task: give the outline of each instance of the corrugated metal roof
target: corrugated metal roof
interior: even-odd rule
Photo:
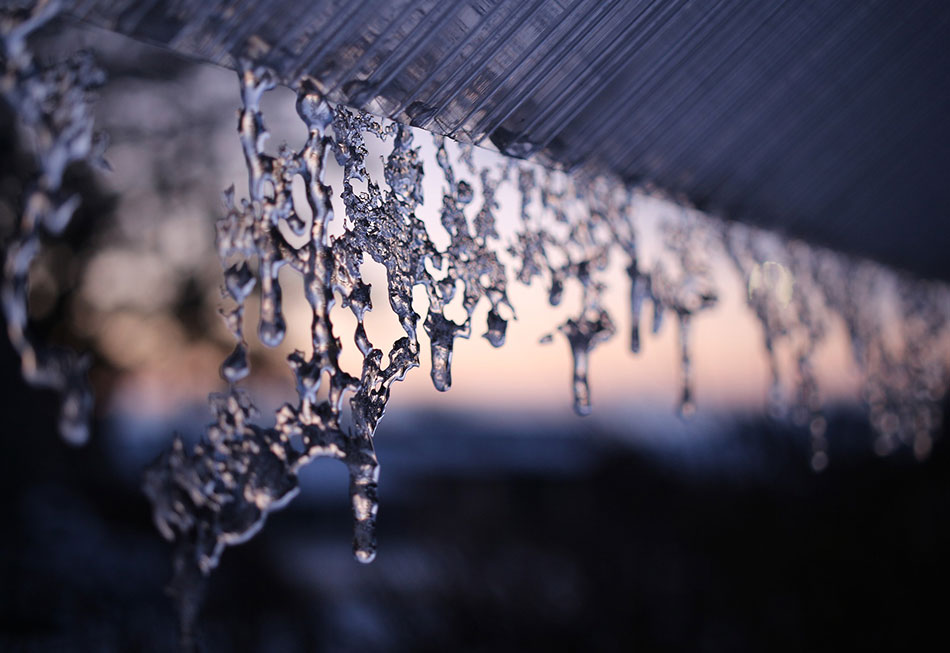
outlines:
[[[614,172],[631,181],[650,182],[724,216],[756,223],[932,276],[949,278],[950,218],[950,3],[943,0],[778,0],[767,2],[732,0],[399,0],[359,2],[348,0],[79,0],[67,4],[77,18],[229,67],[249,46],[289,81],[305,73],[319,79],[333,99],[466,141],[493,142],[499,149],[518,156],[532,154],[567,167],[582,165]]]

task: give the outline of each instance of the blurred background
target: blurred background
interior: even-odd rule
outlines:
[[[205,648],[216,651],[642,650],[701,651],[832,649],[893,650],[943,640],[941,591],[947,586],[950,496],[946,439],[939,437],[924,463],[904,449],[884,459],[874,455],[844,326],[835,321],[815,360],[827,413],[830,467],[818,476],[810,468],[809,433],[766,416],[769,375],[760,326],[745,305],[743,281],[720,251],[712,256],[721,302],[694,320],[693,353],[697,414],[686,422],[674,414],[681,374],[672,320],[634,356],[628,350],[627,281],[621,260],[613,261],[606,300],[620,332],[591,355],[592,416],[577,418],[571,410],[569,350],[561,339],[537,343],[577,308],[580,291],[569,286],[561,308],[549,307],[544,289],[513,284],[508,291],[517,313],[501,350],[477,336],[455,343],[453,388],[443,395],[432,388],[424,333],[422,366],[397,385],[376,439],[381,468],[378,558],[367,567],[352,561],[346,468],[334,461],[317,461],[302,472],[300,495],[247,544],[228,550],[211,579],[201,621]],[[154,529],[140,483],[142,470],[179,434],[194,442],[210,419],[206,394],[226,388],[217,369],[234,344],[220,317],[222,275],[214,249],[214,221],[223,214],[221,192],[232,183],[246,195],[246,174],[235,127],[239,100],[236,74],[99,30],[58,22],[41,32],[36,47],[43,58],[90,47],[110,78],[97,103],[97,126],[110,135],[108,175],[72,168],[66,184],[84,196],[79,213],[62,240],[48,245],[31,273],[30,308],[40,338],[92,352],[97,415],[90,445],[69,449],[56,437],[56,398],[24,386],[10,344],[0,338],[2,413],[0,582],[0,648],[7,650],[174,650],[176,636],[172,605],[162,591],[171,574],[169,548]],[[281,348],[266,350],[251,336],[255,303],[248,304],[252,373],[247,385],[268,426],[275,408],[295,395],[285,355],[307,343],[309,319],[298,278],[282,275],[289,333]],[[7,109],[0,106],[0,198],[15,198],[30,173]],[[306,132],[294,113],[292,92],[282,88],[268,94],[263,105],[273,151],[283,141],[299,148]],[[371,340],[391,341],[400,328],[384,297],[385,275],[371,263],[364,266],[377,308],[366,319]],[[660,199],[643,203],[639,224],[643,256],[661,256],[658,226],[681,209]],[[442,184],[429,134],[416,131],[426,167],[427,225],[437,225]],[[520,199],[510,183],[500,190],[499,231],[514,229]],[[16,222],[12,202],[0,202],[0,237],[6,243]],[[347,312],[336,310],[336,334],[346,341],[355,324]],[[370,154],[370,173],[380,179],[384,144]],[[351,346],[342,363],[353,373],[360,360]],[[478,149],[480,163],[500,155]],[[484,324],[484,306],[473,321]]]

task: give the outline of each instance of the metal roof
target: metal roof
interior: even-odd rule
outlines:
[[[748,221],[931,276],[950,279],[950,182],[950,3],[943,0],[463,0],[387,0],[356,2],[349,0],[79,0],[64,3],[76,18],[228,67],[249,48],[290,81],[305,73],[319,79],[332,99],[466,141],[486,142],[517,156],[536,154],[544,161],[611,171],[632,182],[650,182],[723,216]]]

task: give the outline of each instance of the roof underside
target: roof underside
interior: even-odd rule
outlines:
[[[65,3],[74,17],[228,67],[249,48],[289,81],[307,73],[321,81],[332,99],[466,141],[486,142],[516,156],[538,155],[543,161],[610,171],[632,182],[650,182],[719,215],[750,222],[908,269],[920,275],[950,279],[950,179],[950,3],[943,0],[794,0],[759,2],[736,0],[386,0],[359,2],[349,0],[81,0]]]

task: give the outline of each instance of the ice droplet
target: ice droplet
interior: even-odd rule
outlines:
[[[243,343],[238,343],[235,348],[222,364],[221,371],[221,376],[231,384],[236,383],[247,376],[250,372],[247,357],[246,345]]]
[[[507,327],[507,321],[501,317],[499,313],[494,308],[489,311],[487,318],[487,330],[483,336],[486,339],[496,348],[504,345]]]
[[[451,365],[454,342],[455,337],[468,337],[470,330],[468,321],[463,325],[459,325],[447,319],[440,313],[434,312],[430,309],[424,324],[426,331],[430,338],[432,362],[431,369],[431,377],[435,388],[441,392],[447,391],[451,385]]]

